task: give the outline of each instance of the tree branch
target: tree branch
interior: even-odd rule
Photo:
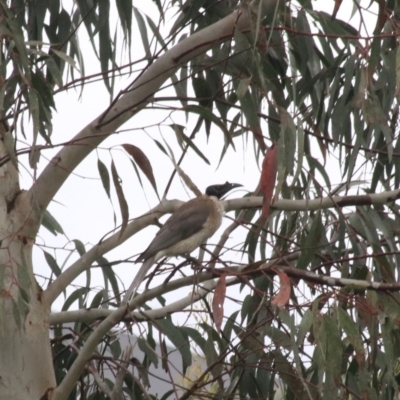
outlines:
[[[167,213],[172,213],[180,207],[183,202],[178,200],[164,200],[157,206],[142,216],[129,223],[122,237],[119,237],[119,231],[104,241],[95,246],[75,262],[58,277],[44,292],[44,298],[50,305],[73,280],[83,272],[92,266],[96,259],[110,251],[144,228],[152,224],[155,218],[158,218]],[[400,188],[398,190],[366,195],[352,196],[338,196],[319,198],[311,200],[292,200],[282,199],[275,202],[272,207],[273,209],[287,211],[311,211],[321,209],[340,207],[380,204],[386,204],[394,201],[400,198]],[[249,197],[247,198],[235,199],[223,201],[224,208],[227,212],[247,208],[261,208],[263,199],[260,197]]]
[[[151,320],[163,318],[176,312],[181,311],[190,305],[202,299],[211,291],[215,288],[216,283],[212,280],[213,276],[212,272],[205,272],[174,280],[158,286],[145,292],[147,301],[151,300],[165,293],[184,287],[193,285],[199,282],[208,281],[201,288],[197,288],[195,292],[190,293],[186,296],[164,307],[157,309],[149,310],[145,313],[136,311],[131,313],[124,318],[124,321],[138,321]],[[62,324],[72,322],[83,322],[89,324],[99,319],[107,318],[113,311],[109,309],[79,309],[79,310],[51,313],[49,321],[50,325]],[[142,302],[142,298],[143,294],[135,296],[135,300]]]
[[[131,300],[128,304],[124,304],[120,307],[112,312],[99,324],[86,341],[73,364],[60,384],[54,391],[52,400],[57,400],[66,399],[75,385],[79,377],[89,361],[98,344],[102,341],[103,337],[128,314],[134,309],[138,308],[149,300],[170,290],[185,286],[189,284],[193,284],[196,279],[197,282],[212,279],[212,273],[204,273],[199,276],[192,276],[170,282],[166,285],[162,285],[155,289],[149,290]]]
[[[119,367],[119,371],[116,375],[113,389],[109,396],[111,400],[119,400],[123,399],[122,391],[124,378],[126,374],[127,369],[129,366],[129,360],[132,356],[133,350],[133,345],[128,345],[124,350],[121,357],[122,361]]]
[[[271,207],[273,209],[285,211],[313,211],[321,209],[352,206],[373,205],[384,205],[395,201],[400,198],[400,189],[391,191],[362,195],[339,196],[325,197],[313,199],[298,200],[282,199],[275,201]],[[246,197],[248,198],[235,199],[223,201],[226,212],[246,208],[260,208],[262,204],[262,197]]]
[[[88,362],[87,368],[92,375],[95,380],[97,384],[104,394],[110,398],[111,398],[112,391],[108,384],[105,382],[99,374],[95,366],[93,361],[89,363]]]
[[[305,270],[301,270],[294,267],[283,266],[276,264],[272,266],[268,264],[261,265],[255,272],[264,272],[270,275],[277,275],[274,270],[278,269],[284,272],[289,276],[295,278],[299,278],[308,283],[317,283],[332,287],[345,287],[347,286],[356,289],[366,289],[378,291],[386,291],[391,292],[400,290],[400,283],[396,282],[390,283],[372,282],[364,280],[351,279],[347,278],[338,278],[327,275],[316,274]],[[242,274],[247,274],[244,270]]]
[[[96,245],[82,256],[60,275],[57,278],[43,293],[43,298],[50,306],[55,300],[71,282],[83,272],[90,268],[95,261],[101,256],[112,250],[124,242],[132,236],[144,228],[154,223],[155,219],[160,217],[166,213],[171,213],[178,208],[183,203],[177,199],[170,201],[163,201],[157,206],[142,216],[137,218],[129,223],[122,236],[120,236],[120,229],[110,237]]]

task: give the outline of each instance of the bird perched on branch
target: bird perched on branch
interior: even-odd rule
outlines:
[[[227,182],[224,184],[208,186],[205,194],[200,197],[191,200],[185,203],[176,211],[175,211],[158,232],[148,248],[135,260],[143,263],[126,294],[125,301],[128,301],[135,292],[145,277],[150,268],[159,260],[164,257],[189,254],[194,250],[201,245],[217,231],[221,224],[223,215],[225,210],[222,204],[219,200],[229,191],[243,185]]]

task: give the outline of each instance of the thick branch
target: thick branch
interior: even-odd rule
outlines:
[[[146,291],[146,301],[151,300],[161,295],[183,287],[195,285],[200,282],[207,281],[201,288],[197,288],[195,292],[190,293],[186,296],[161,308],[147,311],[145,313],[135,311],[125,317],[124,320],[129,321],[135,320],[136,321],[160,319],[172,314],[183,310],[187,307],[202,299],[211,291],[215,288],[216,282],[210,280],[213,276],[211,272],[204,272],[204,273],[193,275],[175,280]],[[49,323],[52,325],[74,322],[83,322],[89,324],[99,319],[107,318],[113,311],[109,309],[78,309],[80,310],[57,312],[51,314]],[[135,300],[142,302],[142,295],[136,296]]]

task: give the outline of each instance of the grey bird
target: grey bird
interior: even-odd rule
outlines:
[[[137,289],[154,263],[164,257],[188,254],[200,246],[217,231],[222,222],[223,215],[225,211],[223,205],[219,200],[229,191],[243,185],[227,182],[223,184],[208,186],[205,194],[200,197],[191,200],[185,203],[176,211],[175,211],[158,232],[148,248],[137,258],[136,262],[142,261],[143,263],[126,294],[125,301],[128,301],[135,293]]]

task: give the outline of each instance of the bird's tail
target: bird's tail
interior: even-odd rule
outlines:
[[[155,257],[153,256],[145,260],[136,275],[129,288],[126,293],[123,303],[128,303],[133,296],[135,295],[138,288],[142,282],[145,277],[147,273],[154,263],[154,261]]]

